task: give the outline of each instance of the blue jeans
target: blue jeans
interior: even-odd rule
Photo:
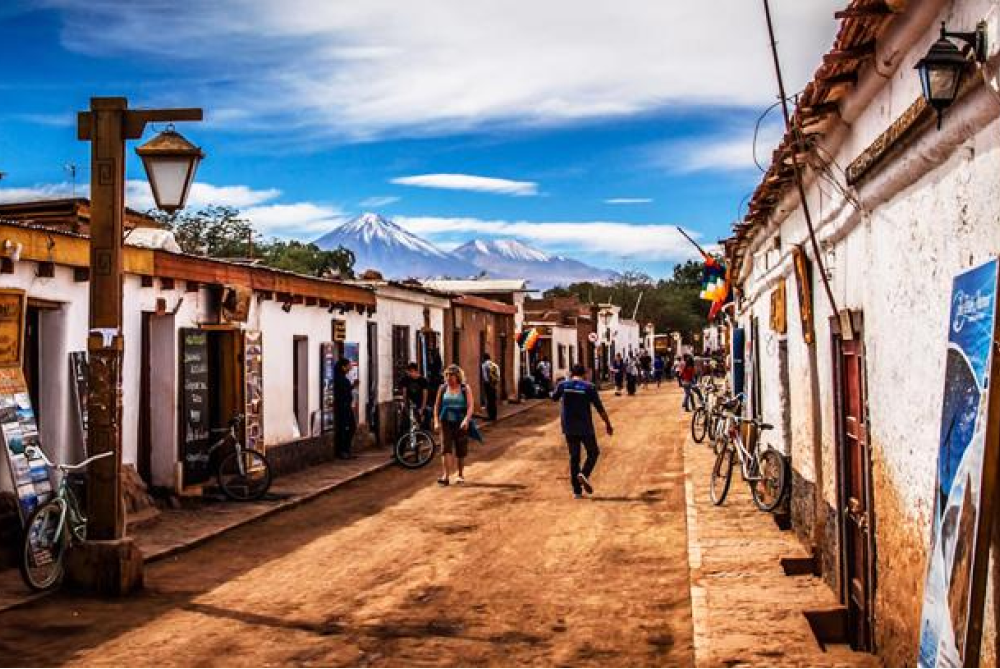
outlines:
[[[685,393],[684,397],[683,406],[684,410],[689,411],[694,408],[693,396],[697,396],[698,400],[703,403],[704,399],[700,391],[700,389],[694,381],[689,383],[681,383]]]

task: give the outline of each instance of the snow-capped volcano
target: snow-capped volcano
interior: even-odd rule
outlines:
[[[358,274],[373,268],[387,278],[468,278],[484,275],[489,278],[506,279],[526,279],[532,289],[539,290],[580,281],[606,282],[615,279],[615,272],[596,268],[569,258],[551,255],[515,239],[471,240],[449,253],[403,228],[394,222],[374,213],[364,213],[314,241],[320,248],[332,249],[342,245],[355,253],[355,270]]]
[[[479,272],[475,267],[402,228],[394,222],[374,213],[364,213],[319,238],[314,242],[322,249],[333,249],[341,245],[355,253],[355,271],[360,273],[368,269],[376,269],[388,278],[418,278],[447,277],[462,278],[472,276]]]
[[[540,289],[582,281],[603,283],[614,279],[616,275],[612,271],[597,268],[563,256],[549,254],[514,239],[484,240],[475,239],[453,250],[453,254],[477,267],[491,278],[527,278],[533,288]]]

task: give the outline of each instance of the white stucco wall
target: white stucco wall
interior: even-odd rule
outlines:
[[[416,361],[417,351],[416,346],[417,334],[424,326],[424,308],[429,309],[431,329],[439,335],[439,344],[444,362],[449,358],[444,350],[444,309],[449,303],[447,299],[435,297],[416,291],[408,291],[391,287],[376,290],[377,308],[376,313],[372,320],[377,323],[378,337],[378,403],[391,402],[393,398],[393,388],[398,379],[393,379],[393,326],[404,326],[409,328],[407,361]]]

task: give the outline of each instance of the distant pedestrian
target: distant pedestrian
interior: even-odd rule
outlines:
[[[683,403],[684,411],[691,412],[695,407],[694,397],[697,396],[698,400],[702,402],[704,401],[697,383],[696,365],[693,357],[690,354],[684,357],[684,365],[681,371],[680,377],[682,386],[685,392]]]
[[[551,382],[552,376],[552,369],[551,364],[545,356],[543,355],[537,365],[537,373],[539,380],[539,382],[546,394],[551,392],[552,388]]]
[[[585,490],[589,494],[593,494],[593,486],[590,480],[600,454],[593,423],[591,408],[595,409],[604,421],[608,435],[613,435],[613,427],[602,403],[596,386],[585,379],[586,369],[583,365],[577,364],[572,367],[571,378],[560,383],[552,395],[554,401],[561,401],[561,425],[569,449],[570,465],[570,480],[575,499],[581,499]],[[587,457],[581,469],[581,448],[586,451]]]
[[[492,361],[490,355],[487,353],[483,355],[483,361],[481,367],[481,377],[483,386],[484,398],[487,411],[487,415],[490,421],[496,421],[498,412],[497,407],[497,392],[500,379],[500,370],[498,365]]]
[[[644,388],[648,388],[648,386],[652,376],[652,366],[653,360],[647,350],[641,349],[639,361],[641,377]]]
[[[446,486],[450,484],[450,475],[453,468],[457,473],[456,484],[464,484],[464,461],[468,453],[469,428],[472,420],[475,404],[472,392],[465,383],[465,374],[458,365],[452,364],[445,369],[445,384],[439,389],[434,408],[435,428],[440,434],[442,442],[442,476],[438,480],[439,485]]]
[[[620,396],[625,382],[625,362],[621,353],[617,353],[611,368],[613,373],[616,390],[615,392],[616,396]]]
[[[349,375],[352,363],[349,359],[341,358],[335,366],[334,383],[335,448],[335,456],[340,459],[354,459],[358,457],[352,453],[352,444],[357,427],[357,423],[354,408],[354,383],[350,380]]]
[[[677,356],[674,363],[673,368],[674,377],[677,381],[679,387],[683,387],[682,374],[684,366],[683,360],[681,356]]]
[[[659,388],[663,379],[666,364],[664,358],[660,355],[656,355],[653,365],[654,373],[654,378],[658,389]]]
[[[627,394],[630,396],[635,395],[637,387],[640,370],[639,364],[634,354],[630,354],[626,362],[625,368],[626,370],[626,384]]]
[[[407,371],[403,378],[399,381],[398,386],[403,392],[408,409],[412,410],[420,428],[426,429],[430,428],[431,420],[429,402],[429,383],[427,378],[420,374],[419,367],[416,362],[410,362],[407,366]],[[409,410],[406,417],[410,415]]]

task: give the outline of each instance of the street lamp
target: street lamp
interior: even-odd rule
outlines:
[[[200,148],[191,143],[170,125],[167,129],[136,149],[136,154],[142,159],[157,207],[162,210],[171,213],[184,208],[198,166],[204,155]]]
[[[964,70],[968,61],[967,56],[952,40],[961,40],[971,49],[975,62],[981,64],[987,60],[987,29],[985,21],[980,21],[974,32],[948,32],[944,21],[941,25],[940,37],[931,47],[927,54],[915,66],[919,73],[924,98],[937,114],[937,126],[940,130],[943,113],[956,99]]]
[[[142,554],[125,532],[121,469],[122,459],[122,375],[125,342],[122,334],[124,269],[123,233],[125,214],[125,141],[140,139],[146,126],[150,122],[199,121],[203,117],[202,109],[129,109],[125,97],[98,97],[90,99],[90,110],[78,114],[78,138],[91,144],[90,269],[88,358],[89,372],[87,451],[90,456],[108,452],[114,455],[95,461],[88,469],[87,495],[88,517],[87,540],[67,556],[67,577],[77,585],[107,595],[120,595],[142,585]],[[183,202],[197,163],[189,164],[183,179],[173,178],[154,161],[151,176],[158,204],[179,208]],[[177,181],[183,185],[178,196]],[[160,198],[174,196],[160,204]]]

